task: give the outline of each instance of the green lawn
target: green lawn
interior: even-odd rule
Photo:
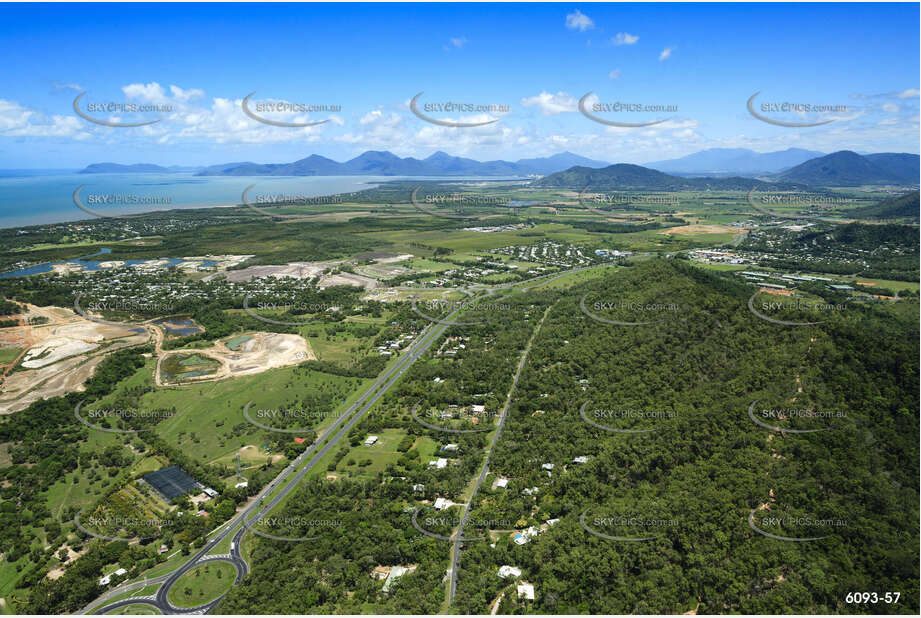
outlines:
[[[236,569],[232,564],[225,562],[211,562],[199,565],[181,577],[170,589],[167,596],[168,601],[175,606],[184,608],[198,606],[209,602],[227,592],[231,587],[236,576]]]

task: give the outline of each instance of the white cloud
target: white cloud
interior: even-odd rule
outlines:
[[[121,88],[126,97],[130,99],[137,99],[149,103],[154,103],[159,104],[166,103],[168,99],[164,90],[158,83],[154,82],[147,84],[130,84]]]
[[[659,56],[659,61],[664,61],[670,58],[675,48],[673,47],[665,47],[662,51]]]
[[[576,30],[583,31],[594,28],[594,22],[589,17],[577,10],[567,15],[566,18],[566,28]]]
[[[882,106],[883,111],[890,113],[897,113],[900,108],[898,104],[892,103],[884,103]]]
[[[620,77],[622,72],[621,69],[613,69],[607,76],[611,79],[616,79]]]
[[[914,98],[918,98],[921,94],[921,90],[915,88],[911,88],[900,92],[895,95],[898,99]]]
[[[0,99],[0,134],[9,137],[68,137],[80,140],[87,139],[91,135],[86,132],[82,121],[74,116],[68,116],[54,115],[49,118],[34,110],[26,108],[13,101]]]
[[[566,112],[573,112],[577,111],[577,103],[576,99],[567,93],[561,91],[555,94],[543,91],[537,96],[521,99],[521,104],[526,107],[537,107],[543,115],[554,115]]]
[[[635,35],[630,34],[625,32],[620,32],[612,39],[612,43],[619,46],[624,45],[633,45],[638,41],[640,37]]]
[[[204,91],[199,89],[189,89],[185,90],[172,84],[170,87],[170,91],[174,98],[177,102],[184,103],[204,96]]]
[[[451,37],[449,40],[450,44],[455,48],[462,48],[470,41],[466,37],[460,36],[462,37]]]

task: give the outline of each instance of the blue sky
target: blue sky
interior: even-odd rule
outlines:
[[[0,33],[0,168],[68,168],[99,161],[194,165],[234,161],[287,162],[315,153],[342,161],[372,148],[420,158],[439,150],[483,160],[545,156],[566,150],[607,161],[639,163],[675,157],[711,147],[747,147],[761,152],[796,147],[824,150],[919,152],[919,4],[574,4],[366,4],[312,5],[276,4],[5,4]],[[75,116],[71,104],[80,92],[88,92],[83,101],[171,104],[172,113],[91,114],[102,121],[137,122],[160,118],[159,124],[135,128],[105,127]],[[759,90],[759,102],[789,102],[847,106],[845,111],[810,114],[773,114],[783,121],[835,120],[820,127],[792,128],[763,123],[747,113],[746,100]],[[329,120],[323,125],[299,128],[273,127],[244,116],[240,100],[255,90],[253,101],[340,105],[341,111],[262,115],[291,122]],[[659,125],[637,128],[611,127],[591,121],[578,111],[576,101],[590,91],[594,101],[677,106],[676,113],[626,112],[599,116],[634,123],[668,118]],[[435,118],[462,122],[500,119],[477,128],[445,127],[418,119],[409,108],[409,100],[422,90],[421,103],[444,102],[508,105],[508,113],[430,113]]]

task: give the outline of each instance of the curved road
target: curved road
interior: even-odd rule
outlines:
[[[424,329],[398,362],[381,374],[376,380],[330,427],[318,440],[301,454],[258,494],[254,502],[222,526],[223,530],[207,543],[200,551],[170,574],[114,590],[95,600],[78,613],[104,614],[123,606],[140,603],[153,605],[164,614],[205,614],[222,599],[223,595],[205,605],[192,608],[176,608],[167,601],[168,590],[186,573],[202,562],[217,560],[229,561],[238,569],[235,584],[240,583],[248,571],[248,565],[240,553],[241,542],[248,528],[285,499],[318,462],[325,456],[402,376],[411,365],[422,356],[451,324],[450,322],[464,307],[459,307],[445,317],[445,323],[432,324]],[[598,264],[553,273],[514,283],[470,288],[490,295],[498,290],[510,288],[548,278],[544,284],[571,273],[616,264]],[[108,597],[161,582],[155,597],[133,597],[100,606]],[[526,360],[538,326],[519,363],[491,448],[501,431],[514,389]],[[208,556],[208,554],[232,532],[233,549],[230,554]],[[469,505],[488,471],[489,449],[485,463],[458,531],[459,539],[470,511]],[[456,570],[460,545],[457,541],[454,552],[449,598],[452,603],[456,586]],[[274,497],[264,504],[264,498],[284,484]]]
[[[91,613],[104,614],[114,609],[137,602],[155,605],[164,614],[205,613],[220,601],[220,597],[207,605],[197,608],[175,608],[166,599],[169,590],[179,578],[200,563],[212,559],[206,555],[233,531],[234,549],[229,559],[238,568],[237,584],[249,569],[239,552],[240,542],[247,528],[282,501],[310,471],[364,415],[419,357],[421,357],[450,325],[437,324],[427,327],[393,366],[378,377],[374,384],[341,415],[319,440],[309,447],[259,493],[256,500],[224,526],[224,530],[217,535],[188,561],[164,578],[155,598],[139,597],[127,599],[93,609]],[[265,504],[262,500],[287,480],[285,486]],[[447,315],[448,320],[460,312],[459,308]],[[95,601],[80,613],[85,613],[99,601]],[[294,471],[306,461],[299,471]]]

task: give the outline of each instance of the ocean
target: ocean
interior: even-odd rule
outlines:
[[[78,208],[74,201],[74,192],[85,184],[79,195],[80,202],[92,210],[120,215],[180,208],[193,208],[240,205],[243,191],[251,185],[255,185],[249,194],[250,202],[256,204],[260,195],[281,194],[308,197],[315,197],[373,188],[383,182],[412,178],[393,176],[239,177],[219,176],[196,176],[192,173],[98,174],[83,174],[53,170],[44,173],[36,170],[0,170],[0,228],[8,228],[93,219],[92,215]],[[101,196],[119,196],[115,206],[100,202]],[[444,180],[465,180],[456,176]],[[430,182],[439,178],[427,177]]]

